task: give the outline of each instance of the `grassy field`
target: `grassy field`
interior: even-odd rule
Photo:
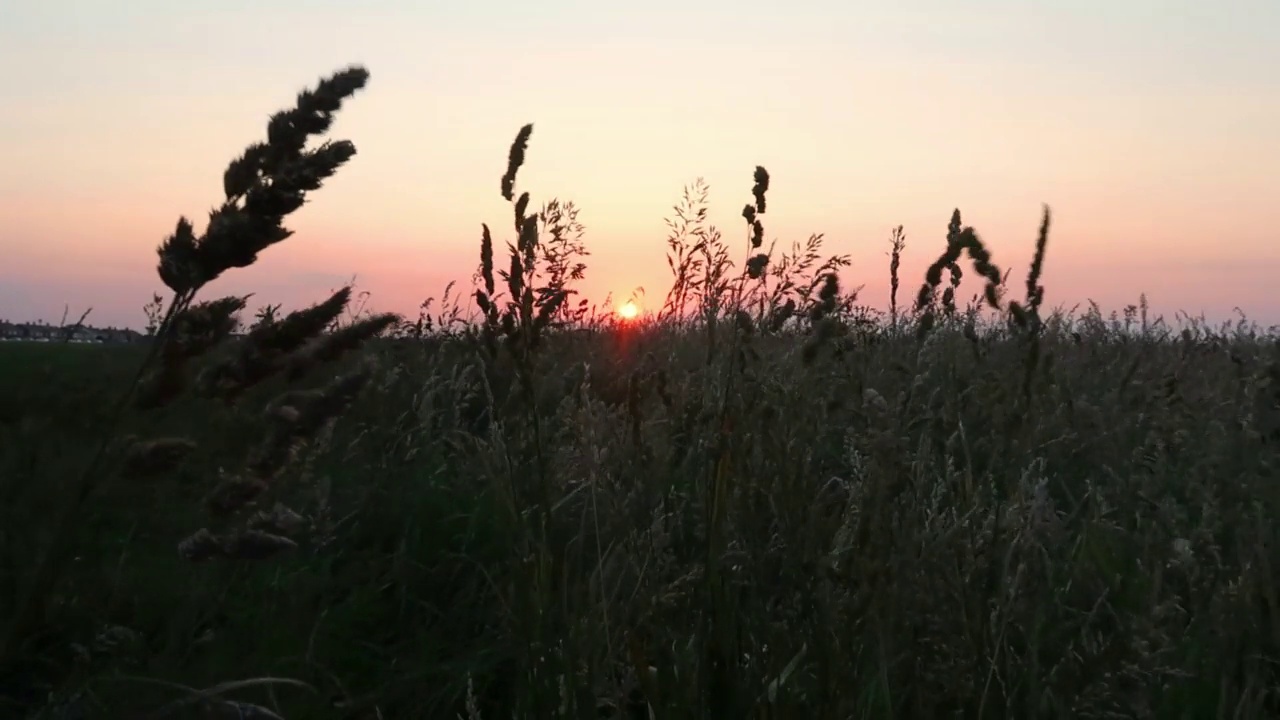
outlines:
[[[823,255],[819,239],[777,253],[763,242],[768,173],[758,167],[744,212],[746,256],[706,223],[702,188],[692,185],[671,219],[672,290],[660,315],[629,323],[595,316],[568,291],[585,268],[572,205],[549,203],[534,213],[513,188],[531,129],[515,141],[501,191],[514,207],[516,239],[508,251],[484,228],[477,291],[416,324],[380,315],[343,318],[345,293],[232,338],[243,302],[194,300],[204,282],[257,259],[294,205],[261,189],[302,197],[355,152],[285,153],[281,131],[228,169],[228,216],[259,222],[250,241],[214,221],[201,239],[181,224],[161,249],[161,277],[174,293],[156,343],[136,346],[0,345],[0,612],[0,717],[581,718],[1276,717],[1280,712],[1280,344],[1250,325],[1171,327],[1137,306],[1119,317],[1041,311],[1049,211],[1032,266],[1011,282],[958,213],[922,286],[897,274],[902,234],[892,236],[894,307],[882,315],[861,307],[836,277],[846,260]],[[314,134],[363,81],[353,69],[323,84],[278,124]],[[967,307],[956,298],[962,268],[984,285]],[[898,306],[900,280],[912,297]]]

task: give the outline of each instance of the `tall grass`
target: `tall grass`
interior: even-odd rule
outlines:
[[[1051,220],[1046,208],[1021,290],[957,209],[912,302],[898,303],[904,228],[889,233],[889,312],[873,311],[843,282],[850,258],[826,252],[822,235],[785,245],[767,240],[769,172],[745,173],[742,246],[708,223],[709,187],[693,182],[673,208],[665,250],[673,285],[655,315],[626,323],[574,296],[589,258],[577,207],[554,198],[537,206],[517,180],[536,138],[530,125],[517,131],[498,188],[512,208],[509,242],[483,224],[473,290],[424,303],[417,321],[376,314],[341,321],[351,290],[279,319],[271,308],[245,337],[232,341],[244,298],[194,302],[198,288],[288,235],[280,221],[355,151],[347,142],[302,149],[368,76],[350,68],[303,94],[227,172],[227,199],[200,241],[185,220],[161,248],[160,275],[174,294],[134,385],[127,369],[68,368],[106,392],[125,382],[129,406],[101,415],[102,452],[68,458],[38,455],[72,429],[48,384],[6,385],[0,490],[5,492],[3,616],[9,618],[1,693],[15,713],[174,717],[198,710],[224,717],[833,717],[1271,717],[1280,711],[1276,445],[1280,432],[1280,344],[1256,328],[1148,318],[1145,301],[1119,316],[1046,309],[1042,280]],[[978,275],[982,290],[966,304],[961,295],[966,268]],[[49,506],[63,519],[49,532],[33,516]],[[337,379],[311,381],[320,364],[333,366]],[[39,374],[15,361],[13,378]]]

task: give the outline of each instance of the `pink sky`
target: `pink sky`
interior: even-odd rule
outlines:
[[[296,236],[208,289],[215,294],[256,292],[255,302],[295,307],[316,301],[353,275],[376,308],[410,313],[452,279],[467,282],[477,260],[481,221],[506,234],[511,213],[497,191],[509,144],[522,123],[536,124],[520,185],[537,204],[556,196],[579,204],[591,255],[584,292],[595,301],[644,286],[652,306],[668,288],[663,221],[685,185],[701,175],[711,184],[712,218],[736,244],[757,163],[772,173],[766,234],[785,243],[825,232],[829,251],[853,255],[844,282],[863,286],[867,304],[886,306],[888,229],[906,225],[905,294],[941,249],[949,213],[958,206],[1019,284],[1030,258],[1042,202],[1055,211],[1046,272],[1047,304],[1074,304],[1092,298],[1111,309],[1135,301],[1144,290],[1156,309],[1228,318],[1236,305],[1263,324],[1280,323],[1280,300],[1271,290],[1280,267],[1280,51],[1280,2],[1244,0],[1218,6],[1186,0],[1007,0],[647,2],[639,6],[594,2],[327,2],[9,0],[0,7],[0,60],[9,70],[0,99],[0,319],[52,321],[93,306],[93,324],[141,326],[141,306],[161,284],[154,274],[155,248],[182,214],[202,223],[219,198],[223,168],[246,144],[264,138],[266,118],[321,76],[354,62],[371,70],[371,84],[339,114],[332,136],[354,140],[360,153],[288,221]]]

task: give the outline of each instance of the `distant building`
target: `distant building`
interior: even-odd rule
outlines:
[[[123,344],[137,342],[143,337],[140,333],[126,329],[82,327],[59,327],[41,324],[0,322],[0,342],[61,342],[107,344]]]

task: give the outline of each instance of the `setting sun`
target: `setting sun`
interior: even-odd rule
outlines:
[[[619,317],[625,320],[630,320],[634,319],[638,316],[639,312],[637,305],[633,302],[627,302],[619,307],[616,311]]]

